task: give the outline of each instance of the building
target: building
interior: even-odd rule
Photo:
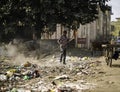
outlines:
[[[60,24],[57,24],[56,28],[56,32],[55,32],[51,35],[48,33],[44,33],[46,34],[42,35],[42,39],[56,39],[60,38],[60,35],[61,37],[63,31],[65,30],[69,30],[68,36],[69,38],[73,38],[74,36],[75,42],[75,46],[81,48],[89,48],[87,49],[91,48],[91,42],[96,41],[106,41],[110,39],[111,29],[111,7],[109,7],[109,9],[107,11],[103,13],[100,9],[101,8],[97,8],[99,9],[98,19],[97,19],[94,21],[90,23],[83,25],[80,24],[80,26],[77,31],[74,31],[64,27]]]
[[[117,37],[120,36],[120,18],[116,18],[116,21],[112,21],[111,23],[111,27],[112,35],[113,37]]]
[[[109,41],[111,36],[111,9],[109,10],[104,13],[103,12],[99,10],[99,12],[98,19],[97,19],[94,21],[85,25],[80,25],[80,28],[78,30],[78,37],[76,37],[80,39],[80,38],[84,39],[82,38],[86,39],[84,41],[86,40],[85,44],[78,43],[78,47],[82,47],[89,48],[91,47],[91,42],[98,41]]]

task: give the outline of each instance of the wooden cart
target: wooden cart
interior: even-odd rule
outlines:
[[[112,63],[113,55],[117,48],[120,48],[120,44],[102,44],[102,45],[104,52],[105,60],[107,64],[107,65],[111,67],[112,65]]]

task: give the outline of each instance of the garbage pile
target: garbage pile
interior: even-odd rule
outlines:
[[[34,64],[28,61],[24,63],[21,65],[13,65],[6,63],[4,62],[6,61],[0,61],[0,69],[1,67],[0,74],[0,90],[3,92],[82,92],[82,90],[91,89],[95,87],[95,84],[93,83],[89,83],[84,79],[87,78],[89,76],[93,76],[101,70],[97,69],[96,68],[96,67],[101,65],[101,62],[99,61],[93,62],[91,58],[85,57],[79,58],[81,57],[67,57],[67,65],[64,65],[59,62],[58,61],[58,57],[48,57],[50,58],[44,59],[44,62],[39,62],[39,64]]]
[[[28,61],[22,65],[20,66],[15,66],[9,65],[3,61],[1,61],[0,64],[1,68],[0,75],[0,85],[1,89],[0,90],[4,91],[12,89],[11,88],[11,86],[16,86],[16,82],[17,84],[20,80],[21,82],[25,80],[30,80],[31,79],[40,77],[40,75],[39,70],[36,69],[37,65],[29,63]],[[6,87],[8,88],[4,88],[4,85],[8,86]]]

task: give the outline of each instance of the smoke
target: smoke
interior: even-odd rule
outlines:
[[[17,51],[17,47],[13,45],[10,43],[7,45],[6,44],[7,53],[8,57],[14,57],[20,53]]]
[[[1,58],[8,61],[8,62],[13,64],[16,65],[20,65],[26,63],[24,62],[36,63],[40,61],[36,58],[36,55],[29,55],[31,54],[35,54],[37,53],[32,53],[32,51],[29,51],[23,42],[19,42],[19,40],[17,41],[16,39],[15,42],[11,42],[8,44],[2,44],[0,47],[0,58]]]
[[[57,44],[56,46],[56,41],[51,41],[51,42],[47,40],[48,41],[39,41],[35,43],[36,42],[30,41],[24,41],[20,39],[14,39],[13,41],[8,44],[2,44],[0,47],[0,57],[4,57],[5,59],[9,58],[11,64],[12,63],[16,65],[20,65],[25,63],[26,62],[34,63],[35,64],[41,61],[41,59],[49,55],[51,55],[55,53],[56,53],[56,48],[59,49],[58,46]]]

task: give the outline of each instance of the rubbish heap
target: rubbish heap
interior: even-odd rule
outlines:
[[[39,62],[39,64],[34,64],[28,61],[21,65],[14,65],[14,66],[9,64],[4,61],[0,61],[0,65],[1,69],[0,74],[0,90],[3,92],[82,92],[82,90],[85,90],[94,88],[96,84],[92,83],[88,83],[85,79],[86,78],[89,76],[93,76],[100,71],[100,70],[95,67],[102,65],[100,61],[92,61],[92,59],[87,57],[81,57],[83,58],[77,57],[67,57],[67,63],[68,64],[64,65],[59,62],[58,61],[58,57],[52,57],[54,58],[48,57],[50,58],[44,59],[44,62]]]

